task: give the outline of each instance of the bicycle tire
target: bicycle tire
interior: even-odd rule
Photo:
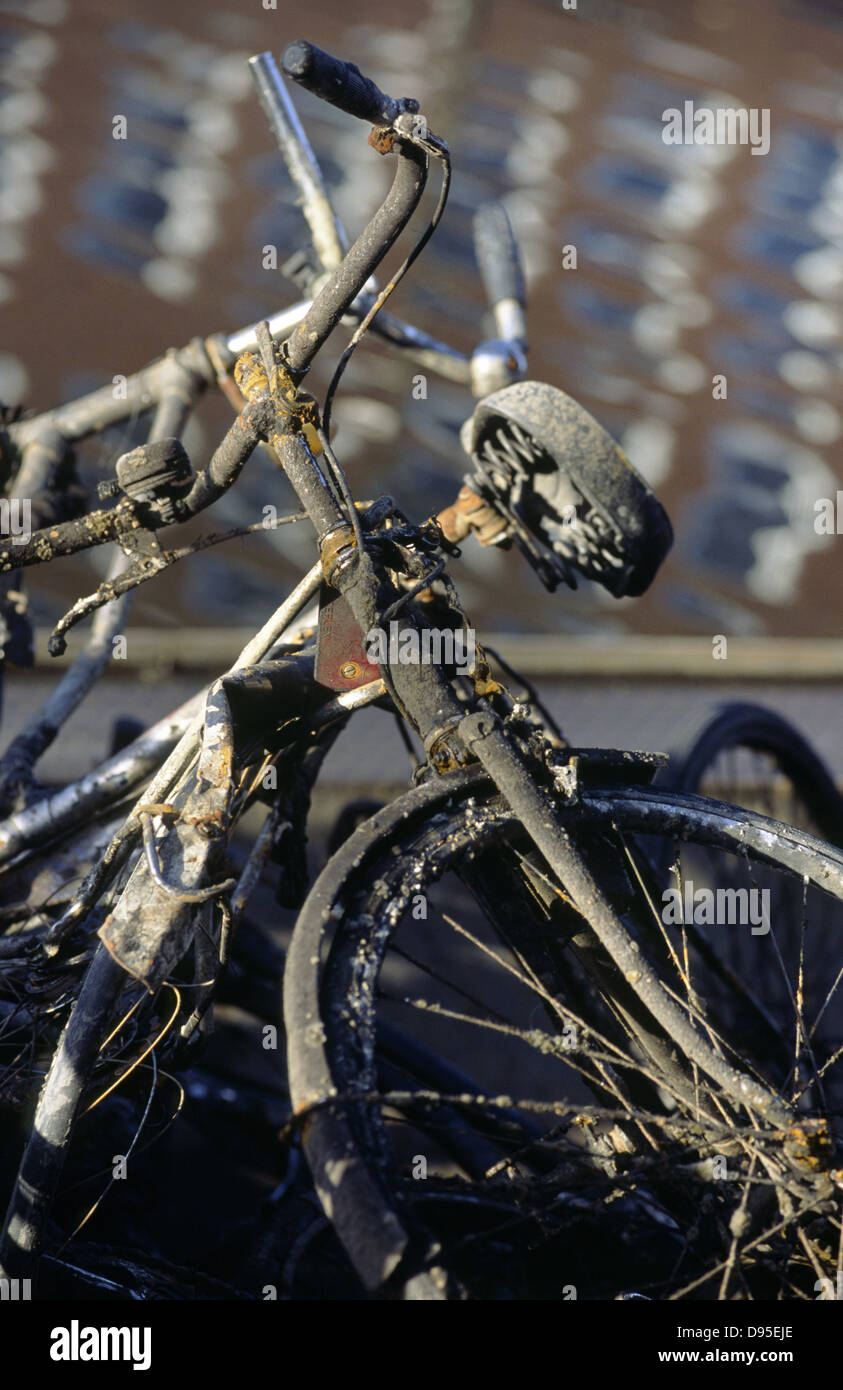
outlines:
[[[707,778],[714,786],[714,794],[722,795],[723,800],[744,804],[739,788],[728,783],[725,770],[719,762],[723,755],[743,750],[748,753],[765,755],[790,788],[786,809],[788,821],[814,829],[825,841],[838,846],[843,845],[843,798],[827,766],[811,744],[789,720],[765,707],[751,702],[727,702],[705,717],[690,731],[674,754],[664,784],[677,791],[695,792],[704,790]],[[768,782],[767,769],[760,769],[759,784]]]
[[[378,1098],[374,1045],[377,1010],[376,995],[389,943],[408,904],[408,883],[415,894],[440,877],[474,836],[516,825],[510,812],[493,798],[489,782],[462,777],[449,784],[417,788],[358,829],[323,870],[302,910],[287,960],[283,993],[291,1099],[304,1127],[303,1144],[323,1207],[366,1288],[395,1298],[425,1271],[441,1296],[463,1296],[462,1282],[441,1252],[441,1233],[408,1218],[407,1181],[398,1177]],[[584,829],[608,826],[637,837],[663,834],[718,847],[809,880],[837,903],[843,902],[843,855],[809,835],[763,817],[702,798],[646,788],[627,787],[583,792],[582,805],[568,815]],[[503,1115],[518,1103],[503,1096],[482,1102],[484,1113]],[[480,1103],[475,1095],[455,1098],[469,1114]],[[324,971],[320,970],[321,951],[330,936]],[[404,885],[396,898],[390,898],[390,883]],[[491,816],[484,829],[482,811]]]

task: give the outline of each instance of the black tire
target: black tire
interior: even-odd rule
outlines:
[[[741,1188],[719,1185],[714,1226],[696,1219],[704,1186],[711,1202],[711,1183],[700,1176],[719,1144],[738,1148],[729,1158],[746,1180],[748,1152],[763,1171],[782,1160],[782,1135],[750,1128],[728,1099],[686,1067],[684,1092],[675,1079],[682,1059],[667,1055],[665,1071],[637,1023],[593,977],[559,972],[553,951],[566,927],[576,947],[577,924],[562,912],[544,922],[527,922],[524,880],[514,889],[518,912],[496,944],[536,990],[545,1022],[556,1013],[557,1035],[520,1022],[510,1030],[516,1049],[528,1040],[555,1064],[587,1072],[594,1094],[605,1093],[600,1111],[547,1089],[520,1099],[499,1092],[485,1074],[460,1094],[447,1094],[423,1079],[394,1090],[395,1072],[382,1069],[377,1043],[377,1021],[399,1001],[378,998],[389,983],[390,947],[413,903],[456,865],[465,879],[520,853],[533,889],[543,872],[520,846],[520,828],[487,783],[418,788],[356,830],[315,883],[297,925],[286,966],[284,996],[292,1104],[303,1121],[303,1143],[320,1199],[365,1286],[386,1296],[560,1297],[560,1285],[587,1285],[590,1297],[613,1297],[645,1286],[663,1297],[717,1264],[721,1232],[740,1200]],[[701,798],[632,787],[584,793],[580,809],[567,815],[595,864],[607,834],[616,846],[632,844],[644,867],[626,908],[631,923],[654,887],[643,849],[654,835],[695,842],[803,882],[803,873],[843,924],[843,854],[790,827]],[[480,1145],[496,1144],[503,1168],[518,1154],[514,1181],[472,1168],[471,1156],[439,1165],[435,1181],[419,1185],[408,1171],[406,1137],[431,1147],[456,1121]],[[450,976],[451,1008],[426,1000],[422,1032],[427,1051],[440,1056],[431,1021],[452,1024],[475,989],[476,961],[467,986]],[[771,1038],[761,1036],[744,1061],[748,1073],[792,1087]],[[574,1114],[587,1112],[602,1132],[577,1153],[569,1139]],[[699,975],[727,992],[729,980],[716,949],[699,956]],[[568,1058],[562,1057],[565,1020],[578,1017],[585,1031]],[[630,1258],[601,1263],[594,1250],[606,1240],[623,1242]],[[481,1036],[494,1039],[510,1027],[488,1018],[464,1017],[453,1026],[482,1024]],[[642,930],[640,946],[666,972],[670,963]],[[465,1070],[487,1072],[492,1043],[465,1063]],[[770,1181],[756,1203],[758,1220],[769,1220]],[[606,1184],[620,1182],[620,1205],[606,1205]],[[622,1119],[637,1087],[635,1121]],[[565,1279],[564,1259],[577,1266],[577,1278]],[[628,1039],[625,1055],[617,1044],[619,1024]],[[631,888],[613,887],[604,889],[618,900]],[[652,1098],[646,1113],[640,1099],[642,1085]],[[499,920],[508,909],[496,888]],[[438,978],[431,966],[421,964],[429,982]],[[752,997],[737,1002],[751,1014]],[[629,1142],[629,1168],[620,1162]],[[707,1024],[723,1027],[712,1011]],[[429,922],[422,937],[434,940]]]
[[[701,792],[769,813],[814,832],[833,845],[843,846],[843,798],[828,768],[807,739],[787,719],[762,706],[746,702],[728,702],[712,713],[693,729],[672,756],[670,771],[662,780],[675,791]],[[728,767],[726,755],[742,758],[742,768]],[[778,787],[771,786],[771,773],[781,779]]]

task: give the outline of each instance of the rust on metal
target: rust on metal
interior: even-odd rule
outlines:
[[[321,593],[314,677],[319,684],[336,691],[350,691],[379,679],[380,671],[377,665],[369,661],[360,628],[346,600],[340,594],[324,585]]]
[[[440,776],[466,766],[475,760],[458,735],[456,724],[435,731],[426,744],[429,761]]]
[[[789,1127],[784,1142],[785,1153],[801,1166],[813,1172],[821,1171],[827,1168],[833,1155],[833,1148],[827,1121],[823,1118],[813,1119],[801,1118]]]
[[[395,142],[395,133],[390,127],[373,127],[368,138],[369,145],[378,153],[384,155],[392,152]]]
[[[351,558],[351,554],[356,546],[356,539],[353,527],[346,525],[337,528],[329,533],[323,538],[320,549],[320,558],[323,576],[327,584],[331,584],[333,578],[344,562]]]
[[[231,405],[237,415],[242,411],[245,400],[221,355],[218,340],[214,334],[203,340],[203,347],[211,363],[215,373],[217,385]]]
[[[507,525],[500,515],[465,484],[461,489],[455,502],[437,515],[436,520],[447,541],[457,544],[471,533],[475,534],[480,543],[487,546],[498,543],[507,535]]]
[[[191,825],[202,835],[206,838],[214,838],[223,833],[227,822],[227,819],[223,812],[219,811],[195,816],[182,815],[181,819],[187,825]]]
[[[173,822],[154,846],[152,870],[146,857],[139,860],[112,913],[107,916],[97,935],[121,966],[152,992],[184,956],[193,939],[200,918],[190,910],[194,903],[234,885],[233,879],[221,884],[209,883],[220,845],[229,825],[233,780],[233,729],[231,709],[223,678],[212,685],[206,696],[202,737],[195,785],[181,813],[169,803],[150,803],[138,809],[146,830],[145,843],[150,842],[151,816],[159,815]]]
[[[250,401],[257,399],[260,395],[267,392],[269,388],[267,373],[259,353],[248,349],[239,355],[234,365],[233,374],[236,385],[244,397]]]
[[[279,423],[283,421],[283,433],[304,432],[317,453],[321,446],[317,432],[320,422],[319,406],[315,398],[298,387],[283,364],[276,360],[269,376],[260,354],[247,349],[238,357],[234,367],[234,380],[239,390],[247,400],[254,401],[265,395],[270,396],[278,412]]]
[[[478,645],[476,652],[473,679],[475,693],[478,697],[482,697],[501,694],[503,688],[492,676],[489,664],[483,649]]]

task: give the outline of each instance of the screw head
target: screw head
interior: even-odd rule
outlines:
[[[347,662],[340,668],[340,674],[346,679],[351,679],[356,678],[359,674],[359,666],[354,662]]]
[[[223,833],[223,827],[215,820],[208,819],[195,822],[195,830],[201,837],[210,840],[219,838]]]

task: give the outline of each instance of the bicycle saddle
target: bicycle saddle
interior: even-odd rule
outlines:
[[[562,391],[541,382],[523,381],[497,391],[480,402],[464,428],[462,442],[472,459],[474,472],[466,475],[465,484],[505,521],[505,530],[493,543],[515,541],[550,592],[563,582],[576,589],[575,571],[601,585],[616,597],[641,594],[648,588],[674,539],[670,521],[655,495],[611,437],[583,407]]]

